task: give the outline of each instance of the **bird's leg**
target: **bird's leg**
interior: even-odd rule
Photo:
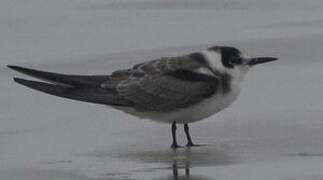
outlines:
[[[184,129],[187,139],[187,145],[186,146],[188,147],[197,146],[199,145],[196,145],[193,143],[189,132],[189,128],[188,124],[184,124]]]
[[[177,126],[176,128],[176,123],[175,120],[172,124],[171,128],[172,130],[172,135],[173,141],[171,147],[171,148],[176,149],[177,148],[179,148],[182,147],[177,144],[176,134],[176,132]]]

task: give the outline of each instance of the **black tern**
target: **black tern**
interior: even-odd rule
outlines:
[[[30,88],[56,96],[87,102],[107,105],[137,117],[171,124],[172,134],[172,148],[182,147],[177,144],[176,134],[176,123],[184,124],[184,129],[187,139],[187,147],[195,146],[190,136],[188,124],[204,119],[224,109],[234,102],[239,95],[241,83],[245,75],[250,68],[255,65],[278,60],[274,57],[263,57],[249,58],[243,55],[237,48],[225,46],[215,46],[202,51],[175,57],[165,57],[138,64],[129,69],[115,71],[109,75],[69,75],[42,71],[16,66],[8,65],[9,68],[42,80],[46,82],[32,81],[19,78],[13,78],[16,82]]]

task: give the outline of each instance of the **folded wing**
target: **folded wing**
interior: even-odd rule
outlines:
[[[153,111],[166,112],[188,107],[200,102],[205,99],[213,95],[216,91],[218,84],[218,80],[214,77],[185,70],[178,70],[176,71],[170,72],[153,76],[147,76],[140,78],[129,80],[124,81],[119,84],[116,89],[119,95],[128,100],[132,102],[137,109],[144,111]]]
[[[199,73],[195,70],[206,67],[200,56],[197,59],[196,56],[189,55],[178,57],[157,59],[136,65],[130,69],[116,71],[109,75],[95,75],[91,76],[79,75],[70,75],[48,72],[32,69],[16,66],[7,66],[17,71],[52,83],[32,81],[23,79],[15,78],[16,82],[23,85],[42,92],[61,97],[88,102],[111,105],[132,107],[141,111],[160,111],[165,112],[183,108],[196,104],[213,95],[219,85],[219,80],[215,76]]]

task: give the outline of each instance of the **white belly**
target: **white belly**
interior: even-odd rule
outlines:
[[[131,108],[116,108],[123,111],[127,113],[138,117],[142,119],[148,119],[161,122],[167,123],[171,123],[175,121],[179,123],[190,123],[198,121],[206,118],[224,109],[234,102],[234,100],[238,97],[239,89],[235,89],[225,95],[221,94],[216,94],[210,98],[204,100],[197,104],[185,109],[180,109],[176,111],[170,112],[138,112]]]

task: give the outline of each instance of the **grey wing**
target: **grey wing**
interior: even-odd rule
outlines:
[[[134,107],[138,110],[145,111],[149,111],[166,112],[188,107],[195,104],[200,102],[205,99],[213,95],[216,91],[218,85],[218,81],[215,77],[202,74],[195,73],[191,71],[185,70],[179,70],[173,71],[167,73],[150,76],[123,81],[119,84],[116,89],[119,95],[128,100],[132,102]]]
[[[101,84],[101,87],[116,90],[119,96],[130,102],[129,106],[141,111],[158,111],[165,112],[187,107],[197,103],[210,96],[215,93],[216,90],[219,83],[217,79],[213,76],[195,73],[194,70],[201,68],[205,68],[206,64],[200,61],[200,56],[184,55],[186,56],[172,57],[168,57],[150,61],[136,65],[131,69],[123,70],[114,72],[109,78],[109,80]]]
[[[192,70],[197,69],[204,66],[206,64],[201,63],[197,57],[191,56],[198,53],[194,53],[192,54],[183,56],[173,57],[166,57],[149,61],[142,63],[134,65],[131,69],[119,70],[112,73],[107,80],[101,83],[101,87],[111,89],[115,89],[120,82],[126,81],[129,83],[136,82],[142,78],[148,76],[157,76],[172,72],[179,70]]]

